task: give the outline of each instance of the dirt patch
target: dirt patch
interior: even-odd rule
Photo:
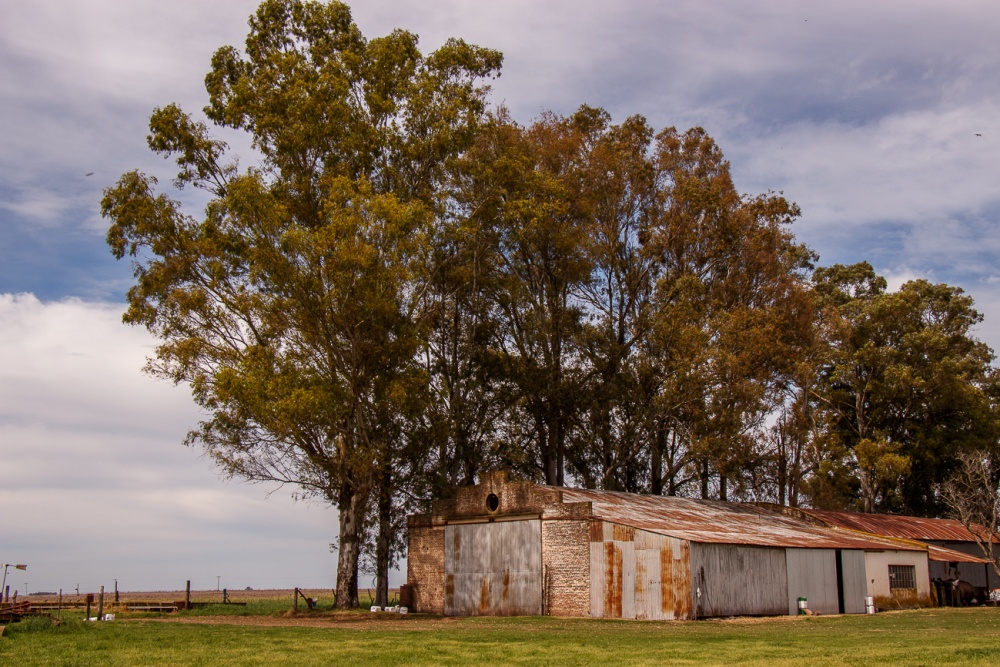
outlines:
[[[367,615],[356,613],[335,613],[271,616],[173,616],[139,619],[122,619],[123,622],[138,623],[176,623],[218,625],[230,625],[256,627],[295,627],[328,628],[362,631],[391,630],[411,630],[422,631],[440,629],[442,625],[456,622],[458,619],[413,614],[404,616],[375,614]]]

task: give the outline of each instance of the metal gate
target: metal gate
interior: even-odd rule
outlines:
[[[491,523],[447,525],[445,531],[445,615],[461,616],[470,615],[541,615],[542,609],[541,520],[534,519]]]

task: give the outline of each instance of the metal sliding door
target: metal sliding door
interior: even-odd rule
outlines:
[[[457,616],[474,615],[541,615],[542,609],[541,520],[534,519],[491,523],[447,525],[445,529],[445,614]]]

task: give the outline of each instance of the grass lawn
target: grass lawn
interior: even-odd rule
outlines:
[[[280,614],[251,617],[190,616],[153,620],[121,617],[108,623],[89,623],[66,617],[58,627],[41,618],[10,625],[0,640],[0,665],[177,665],[380,665],[419,664],[434,665],[505,664],[599,665],[806,665],[996,665],[1000,659],[1000,608],[969,609],[934,609],[851,616],[808,617],[665,623],[552,618],[440,619],[435,617],[356,614],[301,614],[293,619]]]

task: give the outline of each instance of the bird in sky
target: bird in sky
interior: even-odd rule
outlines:
[[[85,177],[88,177],[94,175],[95,172],[92,171],[85,174]]]

